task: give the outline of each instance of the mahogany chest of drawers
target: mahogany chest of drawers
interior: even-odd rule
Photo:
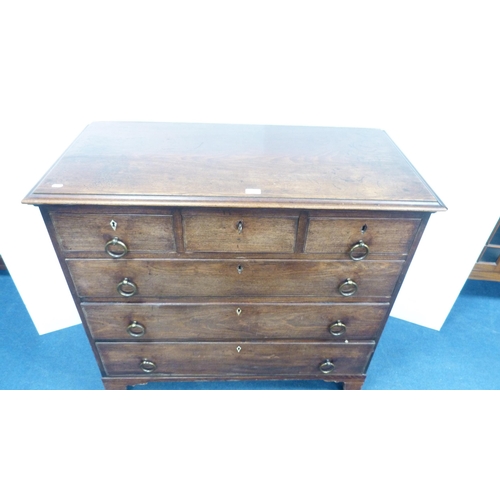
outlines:
[[[88,126],[22,202],[39,205],[101,371],[104,387],[111,389],[164,380],[318,379],[343,383],[345,388],[360,388],[384,325],[430,214],[445,207],[383,130],[303,127],[113,122],[97,122]]]

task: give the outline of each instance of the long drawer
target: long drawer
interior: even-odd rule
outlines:
[[[167,340],[262,340],[266,339],[317,340],[375,340],[380,332],[389,304],[346,304],[324,303],[319,304],[289,303],[250,303],[242,301],[227,303],[173,303],[135,304],[83,303],[82,306],[92,337],[97,340],[133,340],[138,341]]]
[[[202,376],[229,376],[233,375],[260,376],[291,376],[295,378],[315,376],[319,378],[340,374],[364,374],[369,360],[375,346],[375,342],[364,342],[346,344],[282,342],[203,342],[189,343],[183,342],[153,343],[105,343],[97,342],[96,346],[99,352],[105,369],[108,375],[141,375]]]
[[[351,262],[323,260],[217,259],[144,259],[124,260],[90,259],[68,259],[67,263],[79,296],[100,299],[133,298],[204,297],[234,297],[313,296],[344,298],[343,293],[359,299],[368,298],[385,299],[390,297],[403,266],[404,261],[373,261]]]

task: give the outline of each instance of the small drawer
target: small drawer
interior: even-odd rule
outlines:
[[[150,375],[194,377],[267,376],[298,378],[332,378],[339,374],[364,374],[370,358],[375,346],[375,342],[342,343],[336,344],[320,342],[206,342],[126,343],[122,342],[110,343],[97,342],[96,346],[108,375]]]
[[[169,215],[154,215],[99,213],[68,213],[55,211],[50,214],[61,249],[64,253],[79,252],[97,253],[116,258],[135,253],[166,253],[175,252],[175,246],[173,228],[173,217]]]
[[[383,254],[406,255],[414,239],[421,222],[418,218],[334,218],[310,217],[305,247],[305,253],[332,254],[341,254],[356,260],[361,260]]]
[[[298,216],[273,216],[259,215],[243,212],[231,212],[215,211],[206,213],[200,212],[184,212],[182,215],[185,251],[189,252],[280,253],[294,253],[298,220]]]
[[[353,262],[321,260],[226,259],[120,259],[111,261],[104,259],[66,259],[79,296],[98,299],[105,298],[131,300],[140,300],[156,298],[195,297],[272,297],[280,296],[299,297],[328,297],[332,300],[349,301],[370,298],[379,302],[390,298],[405,261],[387,261]]]
[[[171,341],[176,340],[264,340],[268,339],[283,340],[375,340],[379,334],[388,309],[388,304],[346,304],[324,303],[319,304],[289,303],[250,303],[242,301],[227,303],[109,304],[97,303],[83,303],[82,307],[93,338],[97,340]]]

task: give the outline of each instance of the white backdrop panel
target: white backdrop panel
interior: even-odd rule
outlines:
[[[385,129],[448,206],[448,213],[433,215],[394,308],[393,315],[437,330],[442,326],[500,212],[497,191],[498,88],[500,83],[496,65],[499,36],[495,26],[496,12],[492,2],[457,3],[447,2],[281,2],[269,0],[262,2],[111,2],[102,0],[98,2],[9,2],[2,10],[0,41],[2,45],[0,102],[1,150],[0,250],[37,329],[42,334],[80,322],[37,209],[20,205],[20,201],[88,122],[102,120],[160,121],[373,127]]]

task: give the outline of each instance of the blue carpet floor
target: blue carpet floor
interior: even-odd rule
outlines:
[[[389,319],[371,363],[363,390],[442,390],[452,389],[475,390],[500,390],[500,283],[469,280],[465,285],[444,326],[439,332],[393,318]],[[8,272],[0,270],[0,389],[39,390],[99,390],[103,389],[99,372],[82,326],[76,326],[42,336],[38,335],[12,280]],[[209,382],[161,383],[138,386],[134,390],[153,390],[157,389],[186,390],[198,389],[213,390],[239,389],[246,390],[335,390],[337,385],[316,381],[266,382]]]

